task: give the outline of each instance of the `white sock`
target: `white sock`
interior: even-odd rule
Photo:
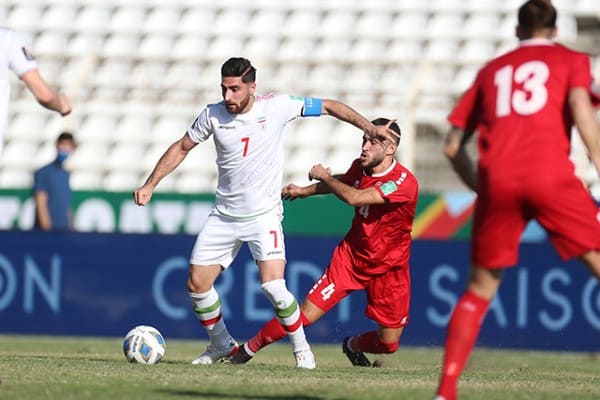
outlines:
[[[209,291],[204,293],[189,293],[189,296],[194,306],[194,312],[202,325],[208,333],[211,343],[219,347],[224,347],[229,345],[231,336],[228,331],[222,316],[221,309],[221,303],[220,298],[213,286]]]
[[[277,279],[262,284],[263,291],[273,306],[277,317],[279,321],[287,332],[294,352],[309,350],[310,346],[307,341],[301,321],[300,310],[298,303],[293,295],[286,287],[284,279]]]

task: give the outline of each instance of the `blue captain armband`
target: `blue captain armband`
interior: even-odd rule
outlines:
[[[320,116],[322,113],[322,101],[320,98],[316,98],[306,97],[304,100],[304,105],[302,113],[302,116],[308,117],[311,116]]]

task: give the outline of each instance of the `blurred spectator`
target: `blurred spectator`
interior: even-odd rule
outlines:
[[[71,111],[71,106],[69,100],[64,94],[60,94],[47,84],[42,77],[39,72],[36,60],[26,46],[24,39],[11,30],[6,28],[0,28],[0,153],[1,153],[3,142],[2,137],[4,132],[8,110],[10,84],[9,77],[9,70],[11,70],[23,81],[29,90],[43,107],[58,112],[63,116],[68,115]]]
[[[35,171],[34,178],[33,194],[35,205],[35,221],[34,228],[44,230],[59,230],[63,231],[71,229],[71,213],[72,191],[69,182],[70,172],[65,167],[65,162],[75,149],[76,145],[72,134],[67,132],[63,132],[58,137],[56,142],[57,156],[53,162]]]

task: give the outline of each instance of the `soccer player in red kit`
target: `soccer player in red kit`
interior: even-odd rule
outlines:
[[[388,127],[386,136],[381,131],[377,137],[364,136],[360,158],[354,161],[348,171],[342,176],[332,176],[329,170],[318,164],[310,170],[309,177],[320,181],[304,188],[291,184],[282,189],[282,197],[292,200],[319,194],[333,193],[343,201],[355,207],[355,215],[350,230],[335,249],[328,267],[310,290],[301,308],[304,327],[312,324],[349,294],[357,290],[365,290],[367,294],[366,316],[378,323],[378,330],[343,339],[342,349],[353,365],[369,367],[371,363],[364,353],[392,353],[396,351],[401,333],[408,322],[409,312],[410,285],[409,260],[412,228],[418,195],[418,183],[413,174],[393,158],[400,140],[400,130],[396,122],[383,118],[372,121],[374,125]],[[286,333],[277,319],[272,319],[229,360],[237,365],[247,362],[263,347],[284,337]]]
[[[554,247],[563,259],[578,257],[600,279],[600,211],[581,181],[575,176],[574,167],[569,159],[571,126],[575,124],[596,168],[600,173],[600,130],[590,98],[591,83],[590,64],[588,56],[553,42],[556,32],[556,10],[548,0],[529,0],[519,8],[516,33],[521,42],[517,48],[487,63],[479,72],[473,84],[462,97],[448,118],[452,126],[447,136],[445,152],[461,179],[478,194],[472,231],[471,268],[466,291],[456,304],[448,325],[443,365],[436,400],[452,400],[456,398],[458,380],[476,340],[489,304],[500,285],[504,269],[517,263],[520,237],[528,221],[534,218],[545,228]],[[478,130],[479,162],[476,170],[465,150],[465,143]]]

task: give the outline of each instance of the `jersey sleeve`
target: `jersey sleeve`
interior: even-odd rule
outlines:
[[[196,143],[200,143],[206,141],[210,136],[213,133],[212,124],[209,117],[209,107],[205,107],[191,125],[187,131],[188,136]]]
[[[41,191],[44,192],[48,192],[49,188],[49,184],[47,176],[47,174],[43,168],[38,170],[34,173],[34,181],[32,190],[34,194]]]
[[[586,54],[580,53],[576,53],[571,63],[571,71],[568,84],[569,90],[577,87],[582,87],[590,91],[592,87],[591,66],[589,58]]]
[[[37,68],[37,63],[35,59],[28,50],[25,40],[20,36],[14,32],[11,31],[7,36],[7,56],[10,68],[19,78],[24,74],[29,71]]]
[[[404,203],[413,200],[417,194],[418,190],[418,186],[416,180],[413,176],[410,175],[405,171],[401,173],[399,178],[395,180],[390,180],[386,182],[379,182],[375,185],[375,189],[379,192],[380,195],[390,203]]]
[[[478,119],[481,114],[480,93],[480,78],[478,73],[478,75],[471,87],[464,93],[448,117],[448,121],[454,126],[467,131],[472,131],[477,127]]]

